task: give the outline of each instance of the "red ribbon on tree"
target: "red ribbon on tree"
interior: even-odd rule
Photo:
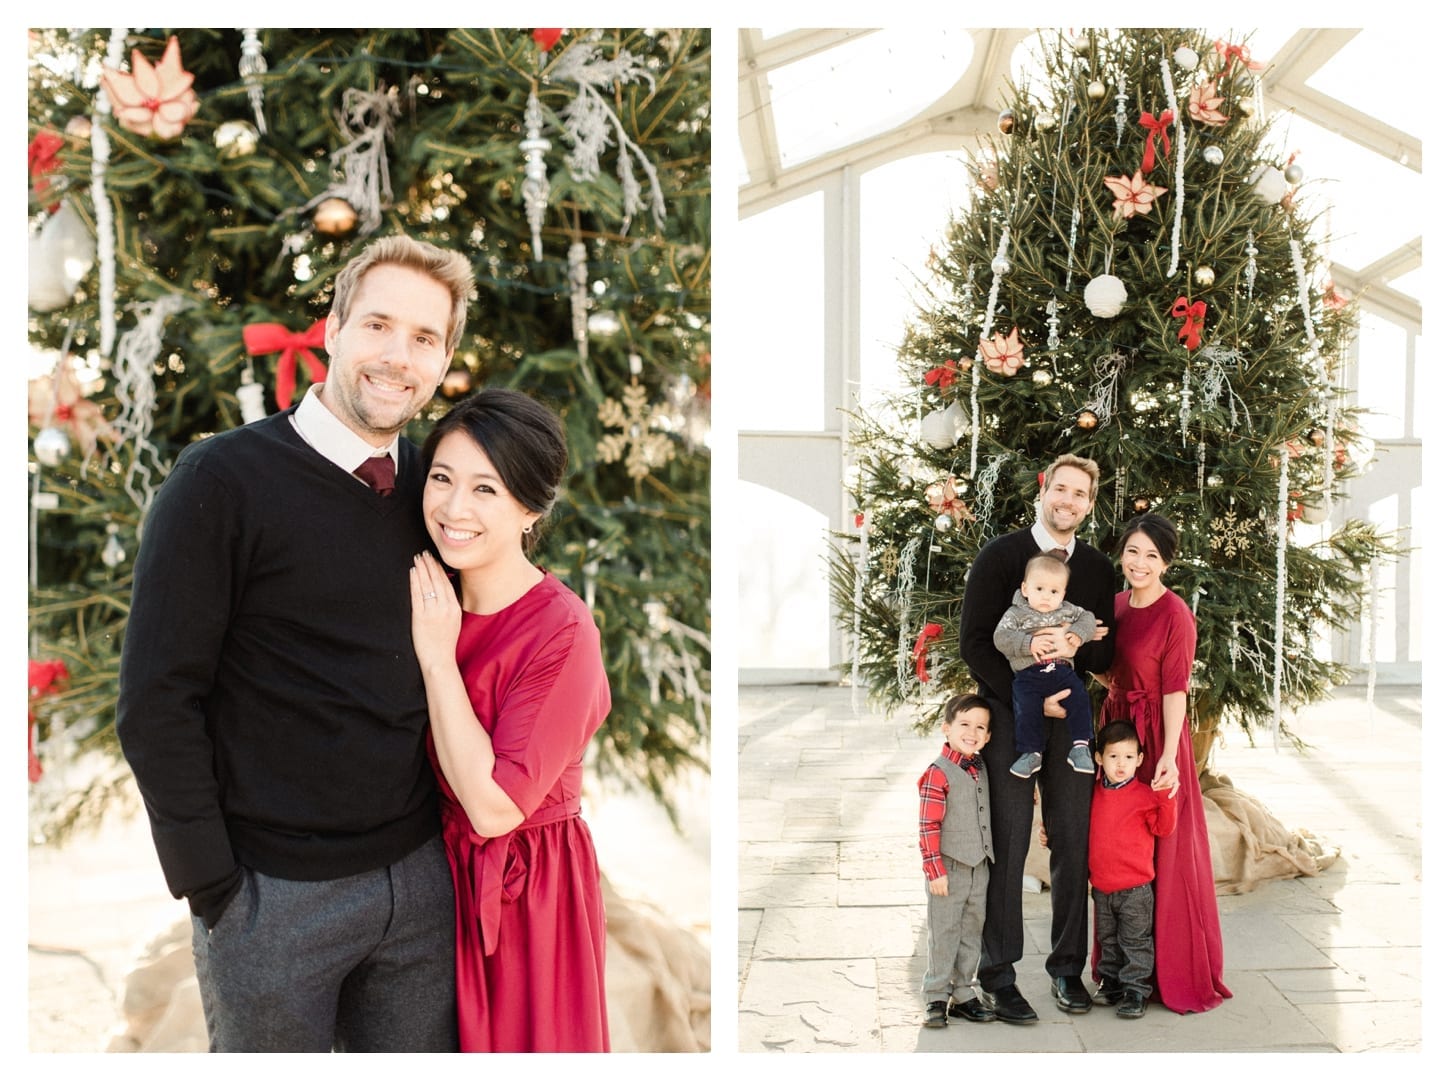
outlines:
[[[63,661],[41,661],[29,660],[28,677],[28,686],[29,698],[33,700],[55,690],[57,684],[69,678],[68,670]],[[28,711],[28,778],[31,783],[37,782],[43,773],[40,761],[35,751],[35,740],[34,733],[35,719],[33,711]]]
[[[263,323],[246,325],[243,329],[244,345],[251,356],[282,352],[276,367],[276,400],[280,409],[290,408],[296,382],[296,366],[299,355],[307,364],[312,382],[323,382],[326,377],[327,368],[311,350],[325,344],[325,318],[318,320],[305,332],[292,332],[280,323]]]
[[[33,189],[38,197],[43,195],[50,189],[50,182],[47,175],[59,167],[58,153],[65,143],[64,138],[53,131],[41,130],[31,140],[28,150],[28,160],[29,172],[33,179]],[[47,209],[52,213],[59,208],[59,201],[49,205]]]
[[[1263,63],[1254,61],[1250,59],[1248,47],[1244,45],[1230,45],[1219,39],[1215,43],[1215,47],[1224,60],[1219,73],[1221,75],[1226,72],[1235,58],[1239,60],[1247,69],[1257,71],[1264,67]]]
[[[944,629],[940,624],[930,622],[925,624],[917,640],[913,650],[913,658],[915,662],[917,678],[923,683],[929,682],[930,678],[926,665],[930,642],[940,638]]]
[[[1185,321],[1178,331],[1178,338],[1183,341],[1189,351],[1199,348],[1204,319],[1206,315],[1206,303],[1200,300],[1191,304],[1181,295],[1175,302],[1170,314],[1176,318],[1181,318]]]
[[[541,51],[547,52],[557,43],[562,34],[562,28],[537,28],[532,31],[532,38]]]
[[[956,360],[948,360],[945,364],[929,370],[925,375],[925,382],[929,385],[935,386],[940,390],[944,390],[952,386],[959,372]]]
[[[1155,136],[1161,139],[1163,146],[1163,154],[1165,161],[1170,153],[1170,142],[1167,127],[1174,121],[1174,111],[1166,108],[1156,120],[1151,113],[1146,111],[1141,114],[1139,124],[1147,129],[1147,137],[1140,171],[1146,176],[1153,168],[1155,164],[1154,140]]]

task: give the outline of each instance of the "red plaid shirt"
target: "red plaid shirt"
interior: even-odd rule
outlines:
[[[933,761],[918,781],[920,797],[919,824],[919,845],[923,860],[923,870],[928,880],[939,878],[946,874],[940,851],[940,831],[945,812],[949,781],[947,774]],[[983,765],[980,755],[967,759],[944,742],[942,752],[943,756],[965,769],[974,779]]]

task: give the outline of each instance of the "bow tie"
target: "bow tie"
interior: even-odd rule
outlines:
[[[975,755],[968,758],[964,758],[960,761],[959,765],[971,775],[975,780],[979,769],[983,768],[983,758],[979,755]]]

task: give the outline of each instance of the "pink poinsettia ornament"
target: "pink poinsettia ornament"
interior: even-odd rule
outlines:
[[[997,333],[990,339],[984,338],[980,339],[980,352],[984,363],[989,370],[997,374],[1012,376],[1020,369],[1024,360],[1024,347],[1018,336],[1018,328],[1014,327],[1008,335]]]
[[[1125,176],[1105,177],[1104,182],[1114,196],[1113,215],[1125,221],[1134,215],[1148,213],[1153,207],[1153,201],[1159,196],[1167,192],[1167,188],[1151,184],[1146,181],[1140,169],[1130,178]]]
[[[192,87],[194,75],[182,69],[179,40],[173,35],[168,41],[160,63],[154,66],[137,50],[132,51],[132,73],[127,73],[108,68],[102,69],[102,83],[111,100],[113,114],[122,126],[135,133],[163,139],[176,138],[199,109],[199,100]]]
[[[1216,86],[1211,83],[1202,83],[1195,86],[1190,93],[1188,106],[1190,119],[1212,126],[1222,126],[1228,122],[1228,116],[1220,111],[1225,98],[1218,94]]]

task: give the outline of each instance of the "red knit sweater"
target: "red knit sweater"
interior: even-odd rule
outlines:
[[[1177,824],[1177,802],[1164,790],[1156,791],[1133,777],[1120,788],[1107,788],[1099,782],[1095,786],[1091,810],[1088,851],[1089,877],[1093,888],[1109,893],[1141,885],[1154,879],[1155,837],[1168,836]]]

